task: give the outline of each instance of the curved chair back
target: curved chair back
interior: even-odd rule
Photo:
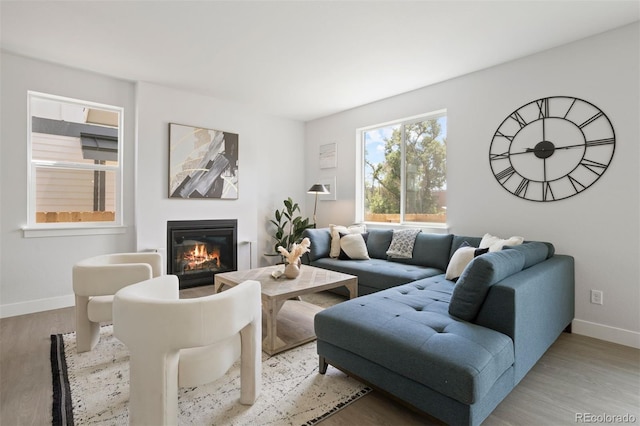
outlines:
[[[178,386],[195,386],[212,381],[224,375],[240,356],[241,362],[241,403],[252,404],[256,399],[261,384],[261,343],[262,327],[260,283],[255,281],[247,281],[221,293],[193,299],[179,299],[178,278],[172,275],[166,275],[125,287],[116,293],[113,306],[114,335],[126,345],[130,352],[130,402],[129,411],[131,424],[174,424],[177,420],[177,396]]]
[[[99,339],[99,328],[100,322],[112,321],[112,307],[113,295],[123,287],[162,275],[162,256],[158,253],[118,253],[95,256],[78,262],[73,266],[73,287],[76,305],[76,322],[77,348],[78,352],[90,351],[96,345]]]

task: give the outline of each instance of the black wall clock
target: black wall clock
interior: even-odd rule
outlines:
[[[542,202],[556,201],[576,195],[589,187],[603,175],[612,160],[615,148],[615,132],[609,119],[599,108],[587,101],[573,97],[557,96],[535,100],[519,108],[507,117],[499,126],[492,139],[489,155],[491,169],[498,182],[507,190],[513,194],[524,199]]]

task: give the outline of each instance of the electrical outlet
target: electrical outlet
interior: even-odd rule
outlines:
[[[593,290],[592,288],[591,293],[591,303],[593,304],[602,305],[603,303],[603,292],[599,290]]]

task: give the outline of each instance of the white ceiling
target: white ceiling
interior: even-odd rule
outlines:
[[[445,80],[544,50],[639,20],[640,1],[583,1],[579,0],[531,1],[257,1],[13,1],[1,0],[1,41],[3,50],[129,80],[156,83],[242,103],[274,115],[300,120],[310,120]]]

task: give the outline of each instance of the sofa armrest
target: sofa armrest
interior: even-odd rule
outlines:
[[[476,319],[475,323],[503,333],[511,337],[514,343],[515,359],[515,380],[517,384],[570,323],[574,317],[575,278],[573,257],[565,255],[556,255],[549,259],[502,280],[491,287]]]

